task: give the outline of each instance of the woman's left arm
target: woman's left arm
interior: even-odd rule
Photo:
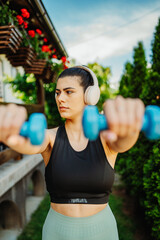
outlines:
[[[117,96],[116,99],[110,99],[105,102],[104,107],[104,111],[107,121],[109,129],[102,132],[102,136],[106,141],[109,148],[115,152],[124,152],[130,149],[136,142],[139,136],[140,130],[141,130],[142,122],[144,114],[145,107],[143,103],[140,99],[126,98],[121,97],[123,96]]]

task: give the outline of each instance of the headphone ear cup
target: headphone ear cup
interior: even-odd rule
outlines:
[[[100,90],[98,86],[90,86],[86,89],[85,93],[84,98],[86,104],[89,105],[96,105],[100,97]]]

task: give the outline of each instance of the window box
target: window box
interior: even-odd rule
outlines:
[[[15,67],[20,66],[26,67],[28,66],[32,66],[34,59],[35,61],[36,55],[33,49],[34,48],[28,47],[20,47],[15,54],[11,54],[7,56],[8,59],[12,65],[13,66]]]
[[[20,32],[14,25],[10,24],[11,25],[0,26],[0,54],[6,54],[16,53],[16,52],[19,48],[22,41],[22,34]]]
[[[42,76],[44,69],[46,65],[46,60],[44,59],[37,59],[33,61],[32,66],[28,67],[25,67],[25,72],[28,73],[33,73],[38,77]]]

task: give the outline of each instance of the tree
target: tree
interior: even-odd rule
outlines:
[[[134,48],[133,59],[133,64],[129,62],[128,61],[125,65],[125,69],[120,82],[119,90],[119,94],[120,94],[125,97],[129,97],[136,98],[140,97],[145,82],[147,77],[147,64],[145,56],[145,52],[143,47],[143,43],[142,42],[138,42],[138,46]]]
[[[138,42],[138,46],[134,48],[134,52],[133,59],[134,59],[133,64],[133,68],[131,76],[132,82],[132,91],[133,97],[137,98],[140,97],[141,91],[142,93],[143,86],[146,80],[147,74],[147,64],[145,56],[145,52],[143,47],[143,43],[142,42]]]
[[[141,93],[140,97],[143,101],[146,106],[149,105],[156,105],[160,106],[160,76],[157,72],[153,72],[151,69],[148,73],[148,76],[145,83],[143,87],[142,93]]]
[[[141,96],[142,100],[144,101],[145,105],[153,104],[160,105],[160,17],[159,19],[158,24],[155,29],[154,38],[152,42],[152,50],[151,69],[148,69],[148,74],[147,79],[145,82]]]
[[[124,97],[131,97],[132,91],[131,77],[133,69],[133,65],[129,62],[128,61],[125,65],[124,73],[123,74],[120,81],[119,90],[119,94],[123,96]]]
[[[160,73],[160,19],[159,17],[158,24],[155,29],[154,38],[152,42],[152,67],[153,71],[158,73],[159,75]]]

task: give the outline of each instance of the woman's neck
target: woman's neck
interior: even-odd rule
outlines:
[[[79,140],[83,138],[84,138],[84,136],[82,124],[82,119],[70,120],[72,119],[66,119],[65,126],[67,133],[68,134],[77,140]]]

